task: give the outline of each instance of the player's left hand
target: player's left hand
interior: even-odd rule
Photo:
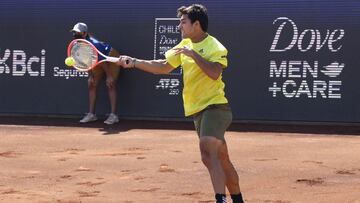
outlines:
[[[183,54],[189,57],[193,58],[195,53],[192,49],[186,46],[185,46],[181,48],[176,48],[172,49],[176,52],[174,53],[175,55],[182,54]]]

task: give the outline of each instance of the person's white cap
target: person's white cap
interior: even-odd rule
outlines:
[[[87,32],[88,28],[86,24],[81,22],[80,22],[76,24],[75,24],[72,30],[69,31],[73,32]]]

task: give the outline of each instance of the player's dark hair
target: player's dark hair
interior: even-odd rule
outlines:
[[[177,9],[177,17],[181,17],[183,15],[187,15],[188,17],[191,21],[191,23],[194,23],[195,21],[199,21],[201,27],[204,32],[207,32],[208,26],[208,19],[207,10],[204,5],[198,4],[194,4],[192,5],[187,7],[183,6]]]

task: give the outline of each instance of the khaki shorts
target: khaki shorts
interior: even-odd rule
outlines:
[[[230,106],[227,104],[212,104],[214,105],[210,105],[200,112],[194,115],[194,117],[193,115],[195,128],[199,137],[199,138],[203,136],[212,136],[225,142],[225,140],[224,135],[226,130],[230,125],[232,121],[232,112]]]
[[[111,73],[111,77],[115,80],[117,80],[118,79],[121,67],[118,66],[114,63],[108,62],[105,62],[101,63],[92,69],[91,72],[90,77],[93,77],[95,81],[99,81],[103,76],[105,72],[104,69],[105,68],[109,68]],[[109,56],[115,57],[119,57],[120,55],[120,54],[117,50],[113,49],[110,50]]]

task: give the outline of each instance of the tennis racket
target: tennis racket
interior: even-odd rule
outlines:
[[[84,39],[76,39],[72,41],[71,41],[69,45],[68,46],[67,53],[68,57],[73,57],[74,61],[73,67],[78,70],[81,71],[88,71],[93,68],[100,63],[106,61],[115,63],[119,60],[117,57],[113,57],[107,56],[102,53],[92,44],[88,41]],[[99,61],[99,55],[103,57],[104,57],[104,59]],[[127,64],[130,61],[126,61]]]

